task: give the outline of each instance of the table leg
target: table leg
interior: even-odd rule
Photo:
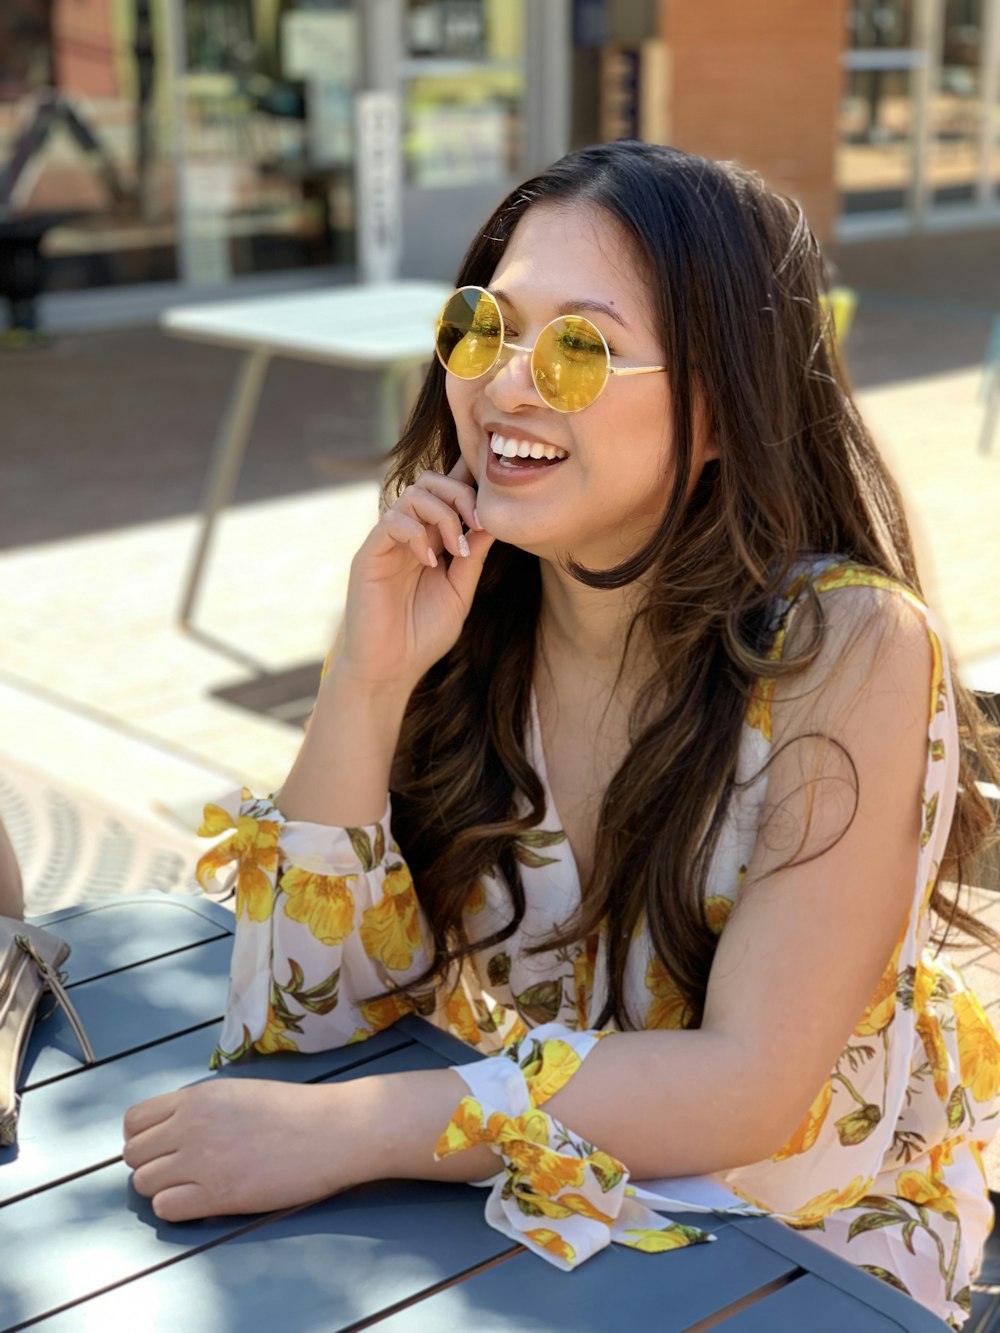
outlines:
[[[182,629],[189,625],[217,515],[230,499],[242,465],[250,429],[258,404],[264,376],[272,355],[264,349],[257,349],[246,356],[242,365],[213,448],[201,504],[201,527],[189,568],[178,618]]]
[[[996,367],[993,373],[992,380],[988,389],[984,416],[979,443],[979,452],[985,454],[990,453],[992,441],[1000,414],[1000,367]]]
[[[385,368],[380,376],[377,407],[377,446],[384,455],[395,446],[400,436],[403,424],[416,397],[416,389],[420,388],[416,380],[416,373],[427,364],[424,358],[396,362]]]

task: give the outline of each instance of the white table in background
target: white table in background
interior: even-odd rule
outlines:
[[[279,356],[380,372],[376,447],[384,454],[397,441],[400,425],[402,382],[408,373],[432,357],[434,321],[451,288],[427,281],[405,281],[175,307],[165,312],[160,323],[167,334],[209,344],[237,348],[246,352],[214,445],[201,508],[201,525],[187,577],[178,619],[185,627],[190,621],[217,515],[230,499],[238,477],[267,367],[274,357]]]

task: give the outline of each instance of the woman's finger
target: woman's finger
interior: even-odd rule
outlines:
[[[483,570],[487,555],[496,539],[490,534],[484,531],[469,532],[467,539],[469,552],[468,558],[452,561],[448,571],[449,581],[466,608],[470,607]]]
[[[156,1096],[135,1104],[126,1111],[123,1122],[124,1138],[130,1139],[169,1118],[176,1106],[177,1095],[174,1091]]]
[[[429,471],[425,471],[412,486],[429,492],[439,497],[459,514],[467,527],[478,528],[475,518],[475,508],[477,500],[477,493],[472,483],[472,475],[461,459],[448,475]]]
[[[396,545],[407,546],[418,562],[433,569],[438,564],[436,545],[440,550],[440,534],[435,527],[430,533],[420,521],[398,509],[393,509],[386,512],[380,519],[377,527],[387,534]]]
[[[468,548],[463,539],[463,525],[461,517],[445,500],[417,485],[406,490],[394,507],[422,522],[427,529],[436,528],[443,547],[453,555],[464,557]]]

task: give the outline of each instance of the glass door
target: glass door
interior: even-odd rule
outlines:
[[[360,30],[353,0],[173,0],[178,9],[178,47],[182,57],[177,92],[183,211],[182,268],[186,282],[197,285],[220,285],[237,275],[353,263],[354,94],[360,82]]]
[[[846,13],[847,31],[844,90],[841,111],[837,174],[843,210],[847,215],[881,213],[904,210],[912,204],[918,145],[920,76],[926,65],[926,52],[918,45],[913,0],[849,0]]]
[[[945,0],[940,33],[940,59],[935,64],[930,107],[930,143],[928,157],[928,180],[935,206],[968,203],[976,200],[981,161],[982,128],[986,109],[982,95],[983,69],[984,0]]]

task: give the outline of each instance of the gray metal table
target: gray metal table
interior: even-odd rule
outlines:
[[[19,1148],[0,1152],[0,1330],[40,1325],[50,1333],[123,1328],[192,1333],[334,1333],[376,1326],[387,1333],[423,1333],[475,1329],[480,1333],[610,1333],[647,1326],[661,1333],[702,1328],[715,1315],[733,1333],[931,1333],[946,1326],[904,1296],[768,1219],[712,1220],[719,1241],[655,1257],[612,1246],[572,1274],[560,1273],[485,1225],[482,1192],[466,1186],[391,1181],[358,1189],[310,1207],[257,1217],[229,1217],[179,1225],[161,1222],[133,1188],[121,1156],[121,1114],[134,1101],[207,1077],[263,1077],[308,1082],[446,1065],[468,1058],[468,1047],[414,1018],[362,1043],[314,1056],[269,1057],[210,1076],[205,1072],[224,1002],[231,941],[232,914],[203,899],[151,896],[68,909],[48,919],[74,946],[69,963],[73,996],[99,1057],[95,1067],[81,1067],[72,1033],[60,1013],[37,1025],[26,1062]],[[750,1295],[759,1299],[727,1318],[723,1312]]]
[[[201,507],[202,522],[188,572],[179,613],[180,624],[189,625],[218,512],[228,503],[236,484],[267,368],[275,355],[380,372],[377,451],[386,454],[398,439],[402,382],[407,374],[432,358],[434,321],[451,288],[435,282],[402,281],[171,308],[160,321],[166,333],[190,340],[240,349],[245,353],[213,450]]]

